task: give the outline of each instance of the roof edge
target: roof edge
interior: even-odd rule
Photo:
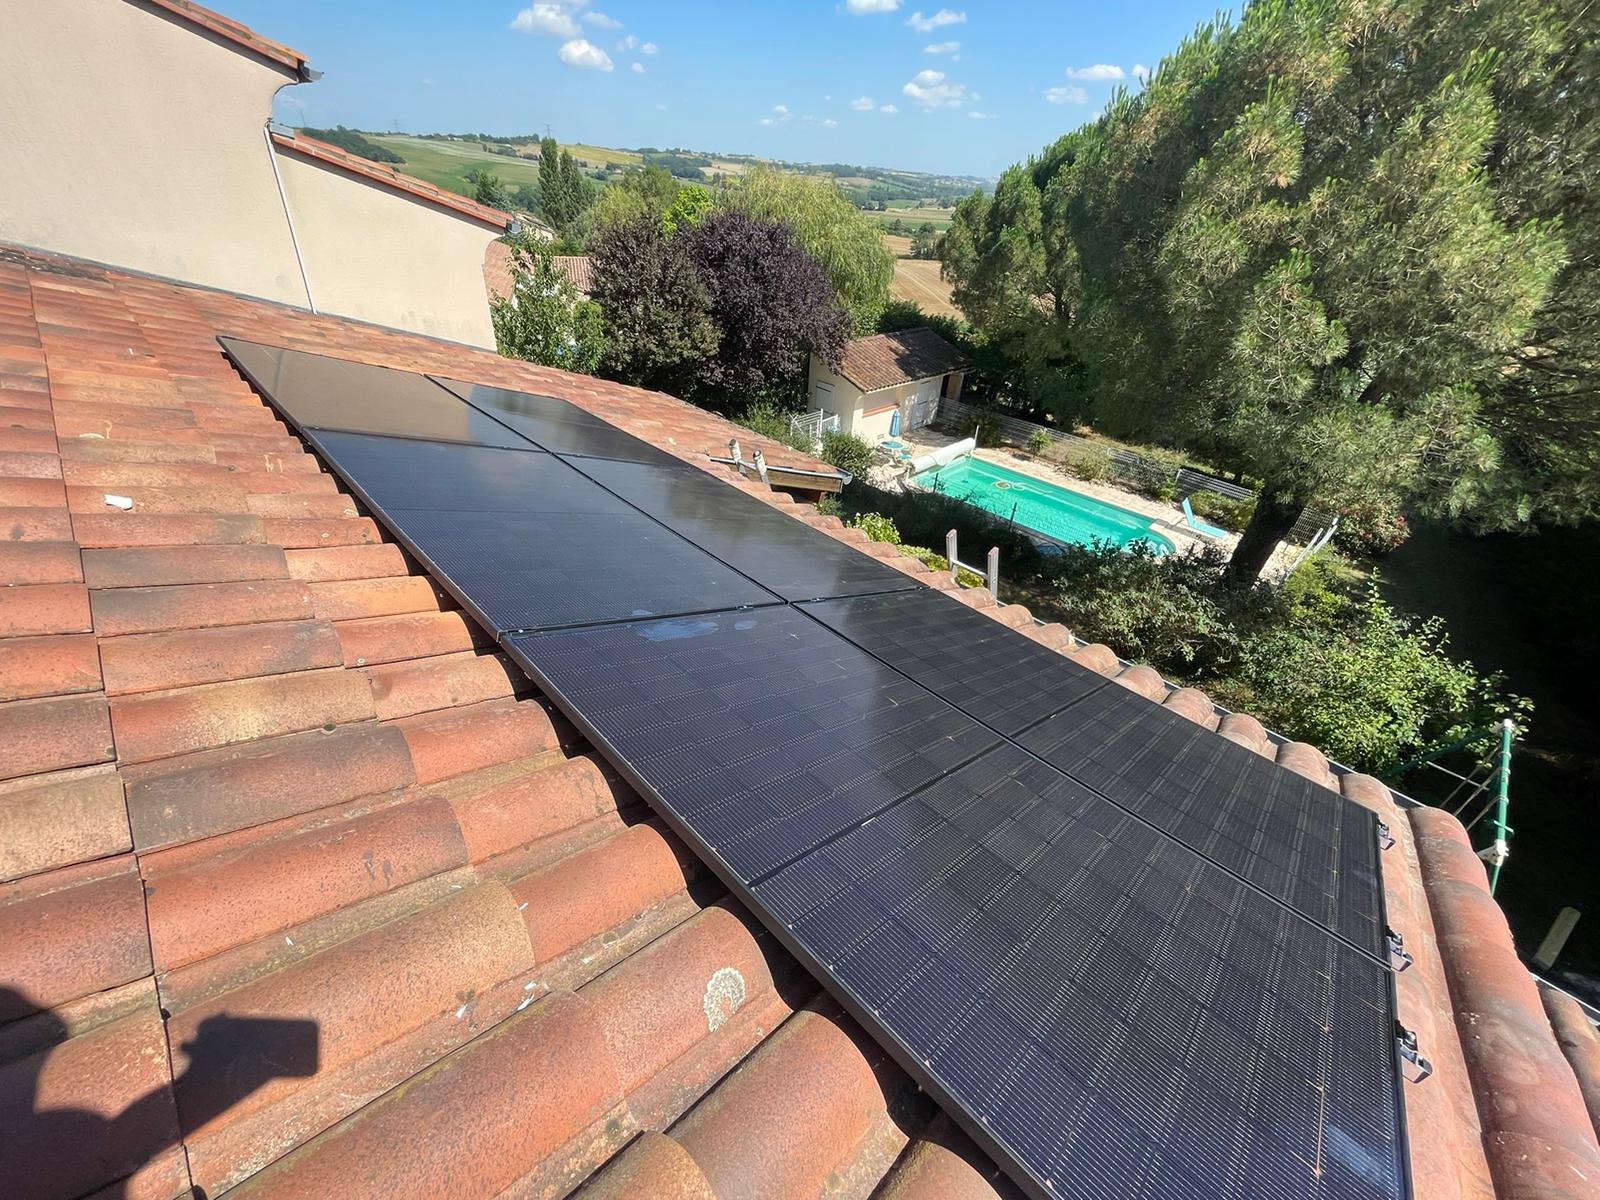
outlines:
[[[356,155],[298,131],[273,127],[270,134],[274,145],[293,151],[322,164],[330,166],[485,225],[503,234],[515,225],[514,215],[437,187],[425,181]]]
[[[239,22],[187,0],[139,0],[200,29],[217,35],[243,49],[293,72],[301,82],[312,82],[322,74],[311,68],[304,54],[288,46],[265,37]]]

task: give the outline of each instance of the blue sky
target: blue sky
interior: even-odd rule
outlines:
[[[990,176],[1092,116],[1116,84],[1135,86],[1134,68],[1155,62],[1216,7],[1210,0],[1146,0],[1124,4],[917,0],[559,0],[459,0],[217,0],[224,12],[302,51],[325,78],[280,92],[276,116],[295,123],[413,131],[542,132],[547,123],[560,140],[623,147],[658,146]]]

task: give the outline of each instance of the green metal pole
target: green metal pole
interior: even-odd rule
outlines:
[[[1508,800],[1511,754],[1515,730],[1513,721],[1508,718],[1502,722],[1499,760],[1496,776],[1496,799],[1495,838],[1490,876],[1490,893],[1494,894],[1502,866],[1508,854]]]

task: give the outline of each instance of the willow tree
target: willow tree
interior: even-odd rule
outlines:
[[[894,270],[894,257],[883,238],[883,230],[872,218],[854,206],[830,178],[812,177],[759,166],[726,183],[718,193],[718,207],[739,211],[756,219],[784,224],[793,229],[796,241],[825,271],[857,334],[872,333],[888,301]]]

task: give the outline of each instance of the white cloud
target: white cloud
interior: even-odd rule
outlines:
[[[980,120],[988,120],[995,119],[995,114],[971,110],[968,114],[971,119]]]
[[[773,112],[780,115],[787,116],[789,113],[787,106],[783,104],[774,105]]]
[[[647,55],[655,55],[658,51],[658,47],[655,43],[649,42],[645,42],[639,47],[642,54]]]
[[[606,52],[581,37],[565,42],[559,49],[558,56],[563,62],[571,66],[608,72],[613,71],[613,62]]]
[[[825,118],[821,123],[822,126],[827,127],[836,127],[838,124],[837,120],[830,118]]]
[[[1086,67],[1068,68],[1065,73],[1069,79],[1084,81],[1106,81],[1119,80],[1125,77],[1123,69],[1119,66],[1108,64],[1095,64]]]
[[[880,108],[880,112],[887,115],[895,115],[899,111],[896,105],[892,104],[885,104]]]
[[[960,106],[966,98],[966,85],[947,82],[943,72],[932,70],[923,70],[903,86],[902,92],[925,109],[931,109]]]
[[[623,28],[623,23],[607,14],[595,11],[584,14],[582,19],[586,22],[600,28],[612,30]]]
[[[633,73],[641,75],[645,74],[646,70],[643,64],[635,60],[631,65],[630,69]]]
[[[667,111],[667,105],[663,103],[657,103],[655,107],[657,111]]]
[[[927,45],[924,49],[924,53],[933,55],[952,54],[959,50],[961,43],[957,41],[948,41]]]
[[[573,18],[571,8],[568,4],[540,2],[519,11],[510,23],[510,29],[532,35],[545,35],[573,38],[581,31]]]
[[[877,107],[874,101],[871,97],[862,96],[849,102],[849,107],[856,111],[872,111]]]
[[[1134,78],[1145,81],[1149,80],[1151,73],[1151,68],[1141,63],[1137,63],[1131,69],[1131,73]]]
[[[772,115],[761,117],[758,123],[764,126],[773,126],[789,121],[791,116],[789,109],[785,104],[778,104],[773,106]]]
[[[620,51],[630,51],[639,45],[638,40],[634,35],[629,34],[618,42],[616,48]]]
[[[892,12],[900,7],[901,0],[847,0],[846,5],[847,11],[855,15]]]
[[[967,18],[965,12],[957,12],[947,9],[942,9],[926,17],[919,9],[905,23],[919,33],[927,34],[940,27],[956,24],[964,24]]]
[[[1084,88],[1074,85],[1064,85],[1050,88],[1045,91],[1045,98],[1052,103],[1059,104],[1082,104],[1087,102],[1087,93]]]

